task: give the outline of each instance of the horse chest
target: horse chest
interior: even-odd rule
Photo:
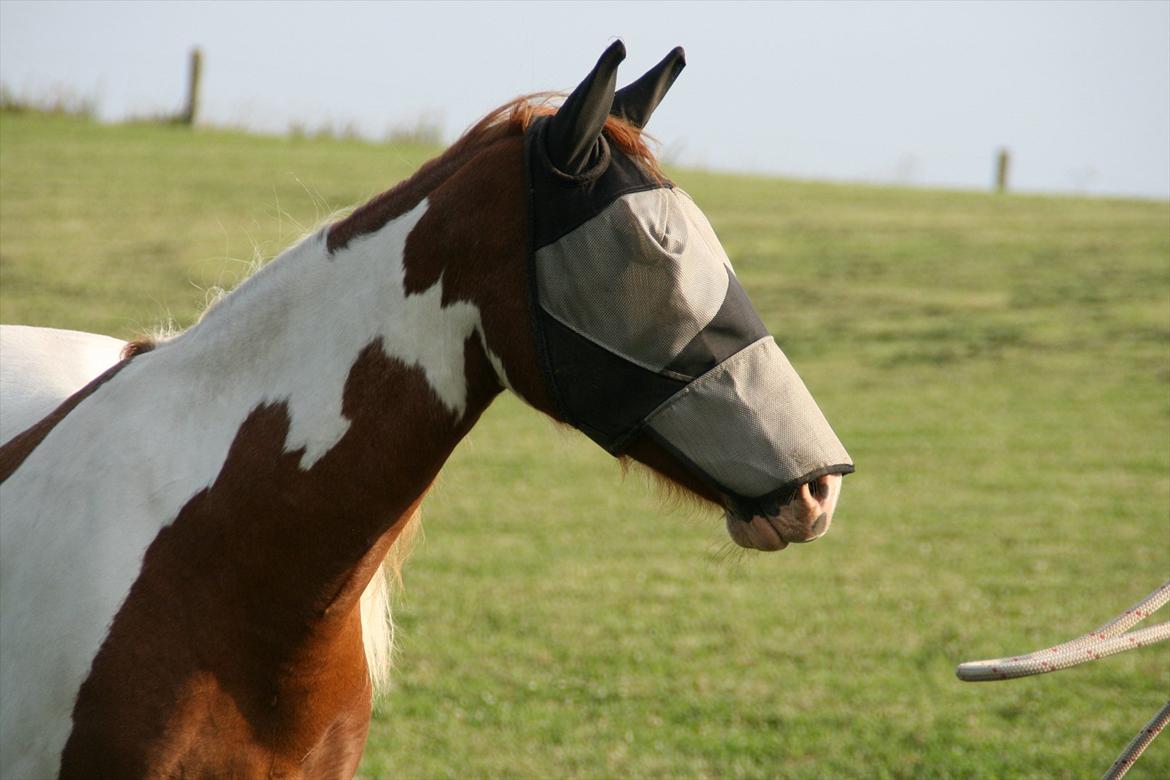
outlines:
[[[361,758],[371,710],[371,690],[360,639],[360,617],[355,613],[339,635],[291,660],[277,660],[195,646],[180,647],[181,641],[160,642],[157,636],[129,646],[113,635],[95,662],[93,673],[82,688],[74,711],[73,730],[62,756],[61,778],[91,777],[96,769],[114,776],[167,777],[193,776],[351,778]],[[169,659],[166,665],[142,662],[149,657]]]

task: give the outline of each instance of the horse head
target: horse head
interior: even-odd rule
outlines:
[[[606,126],[615,116],[640,132],[686,63],[679,47],[639,79],[615,94],[616,70],[626,50],[616,41],[555,114],[533,123],[526,135],[526,167],[530,189],[531,265],[534,328],[544,375],[562,417],[613,454],[637,459],[693,492],[726,508],[729,535],[741,546],[772,550],[817,538],[829,529],[843,474],[852,470],[851,460],[747,298],[713,229],[692,199],[663,176],[607,140]]]

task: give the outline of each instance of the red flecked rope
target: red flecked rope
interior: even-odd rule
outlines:
[[[1155,715],[1151,721],[1134,737],[1103,776],[1102,780],[1118,780],[1124,776],[1152,741],[1165,727],[1170,720],[1170,702],[1166,703]]]
[[[1009,679],[1046,673],[1063,669],[1170,638],[1170,621],[1133,631],[1128,630],[1170,601],[1170,581],[1167,581],[1143,600],[1099,628],[1076,639],[1042,650],[1018,656],[962,663],[955,671],[959,679],[972,682]],[[1145,749],[1170,720],[1170,703],[1166,704],[1129,744],[1104,776],[1102,780],[1116,780],[1124,775]]]

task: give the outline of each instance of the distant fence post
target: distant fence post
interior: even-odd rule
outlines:
[[[1007,148],[1000,148],[997,155],[997,159],[995,183],[995,188],[996,192],[1001,193],[1006,192],[1008,184],[1008,178],[1010,159],[1010,154]]]
[[[188,89],[186,106],[179,118],[180,123],[190,126],[194,125],[197,119],[202,65],[202,54],[200,48],[193,48],[190,53]]]

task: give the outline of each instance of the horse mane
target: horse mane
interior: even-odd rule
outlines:
[[[158,342],[155,337],[145,336],[140,338],[127,342],[121,351],[120,355],[123,360],[129,359],[137,355],[152,351],[156,347]]]

